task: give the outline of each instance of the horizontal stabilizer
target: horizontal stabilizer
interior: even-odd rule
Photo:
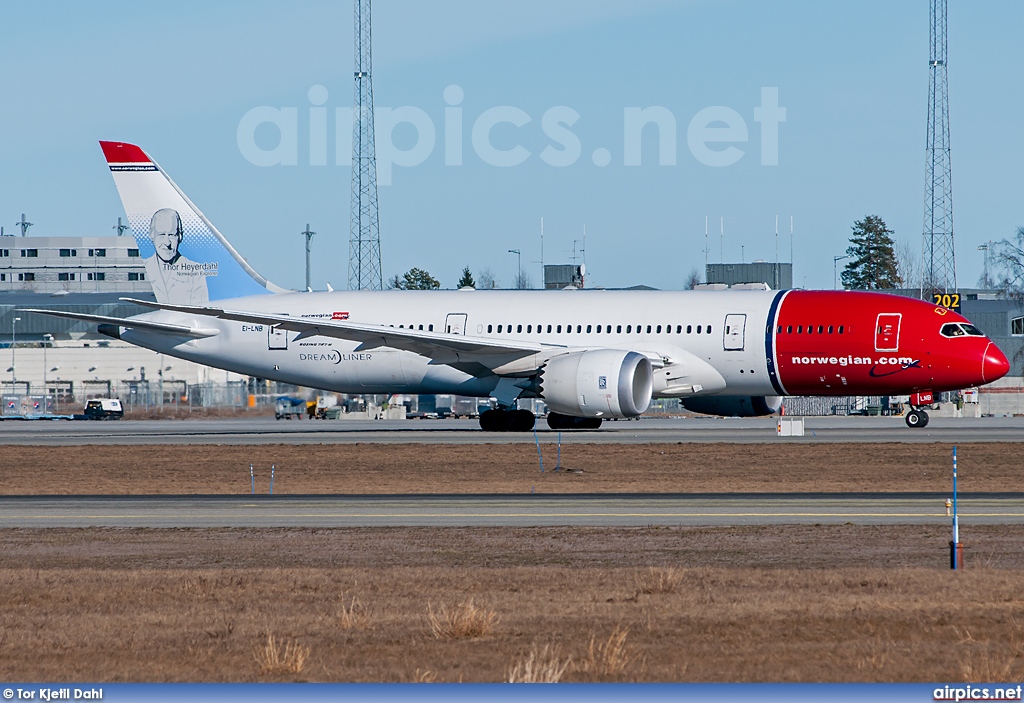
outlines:
[[[184,336],[194,338],[207,338],[219,334],[219,330],[212,328],[202,328],[136,319],[124,318],[59,311],[36,309],[20,309],[19,311],[88,322],[95,324],[106,324],[121,327],[178,336]]]

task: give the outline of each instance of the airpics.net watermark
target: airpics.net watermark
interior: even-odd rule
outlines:
[[[308,149],[299,145],[300,107],[256,106],[244,114],[237,127],[237,144],[243,157],[256,166],[296,166],[303,160],[311,166],[328,166],[329,109],[327,88],[316,84],[308,90]],[[481,163],[500,168],[519,166],[535,155],[519,142],[520,130],[536,129],[532,115],[520,108],[507,105],[492,107],[474,115],[466,115],[462,103],[466,95],[459,85],[450,85],[443,91],[444,113],[441,138],[445,166],[462,166],[465,160],[464,147],[468,130],[473,154]],[[374,127],[378,185],[391,185],[395,167],[411,168],[427,162],[438,146],[438,130],[430,113],[416,106],[391,107],[376,106]],[[694,160],[708,167],[726,167],[738,163],[747,153],[742,147],[750,142],[749,126],[741,112],[725,106],[709,106],[696,112],[686,125],[686,145]],[[677,165],[678,122],[673,112],[663,106],[623,108],[622,166],[642,166],[644,138],[656,138],[659,166]],[[569,106],[552,106],[541,115],[538,127],[549,143],[535,156],[551,167],[566,167],[578,163],[585,153],[582,141],[572,129],[582,116]],[[752,109],[752,120],[759,125],[760,165],[775,166],[779,164],[779,126],[786,121],[786,109],[779,105],[778,87],[762,87],[759,104]],[[334,166],[351,166],[355,108],[338,106],[334,111]],[[596,167],[606,167],[614,161],[611,149],[598,146],[589,155]],[[416,135],[411,145],[398,146],[394,138],[397,130]],[[264,135],[276,133],[276,143],[271,149],[257,135],[258,130]],[[492,137],[500,126],[502,146],[496,146]]]

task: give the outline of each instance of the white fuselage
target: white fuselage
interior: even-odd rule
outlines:
[[[696,385],[706,392],[734,395],[775,395],[766,367],[765,330],[771,303],[781,293],[773,291],[484,291],[347,291],[264,295],[218,301],[217,308],[287,315],[305,320],[332,319],[464,336],[552,345],[560,350],[617,349],[636,351],[665,361],[660,372],[671,376],[673,369],[714,376]],[[122,339],[163,353],[247,375],[333,391],[352,393],[448,393],[475,396],[490,396],[499,377],[475,369],[465,371],[412,352],[383,347],[366,348],[355,342],[324,336],[298,338],[298,333],[278,331],[269,325],[251,324],[160,310],[142,317],[150,320],[219,329],[219,335],[190,341],[134,329],[123,330]],[[669,387],[655,383],[655,396],[680,395]],[[504,375],[516,375],[516,360],[498,370]],[[728,314],[730,334],[725,334]]]

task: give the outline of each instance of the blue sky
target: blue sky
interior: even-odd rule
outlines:
[[[522,1],[513,3],[392,0],[374,6],[374,89],[377,108],[418,107],[436,127],[436,145],[416,167],[394,167],[391,185],[380,187],[382,258],[386,278],[418,265],[453,287],[463,266],[490,268],[502,283],[511,284],[517,269],[512,249],[521,249],[524,269],[539,283],[540,219],[545,218],[545,261],[568,262],[586,224],[588,285],[680,288],[690,270],[705,263],[705,216],[711,218],[710,262],[775,258],[775,215],[780,220],[779,258],[789,259],[789,221],[794,218],[795,285],[831,288],[833,256],[844,253],[853,221],[867,214],[880,214],[901,239],[919,249],[923,217],[928,41],[928,1],[844,3]],[[122,209],[97,143],[101,139],[135,142],[147,151],[261,273],[282,286],[303,285],[303,230],[307,222],[315,229],[313,286],[346,286],[351,169],[335,163],[334,110],[352,105],[352,5],[344,2],[4,3],[0,8],[0,91],[0,222],[8,232],[25,211],[36,235],[109,234]],[[980,243],[1009,236],[1024,222],[1020,194],[1024,132],[1016,126],[1024,109],[1019,28],[1024,25],[1024,4],[1011,2],[953,3],[950,8],[949,65],[955,230],[960,285],[973,286],[981,272]],[[239,147],[238,130],[243,116],[259,106],[296,108],[298,143],[295,165],[254,166]],[[707,166],[690,152],[687,126],[701,110],[717,105],[735,112],[749,131],[739,161],[727,167]],[[641,166],[624,166],[624,110],[663,106],[676,120],[675,165],[659,165],[656,129],[644,131]],[[509,168],[487,164],[472,149],[471,128],[485,110],[515,106],[532,120],[521,127],[497,125],[490,134],[495,148],[527,148],[527,161]],[[580,115],[570,129],[581,145],[581,156],[568,166],[549,166],[539,155],[552,142],[541,125],[546,110],[565,105]],[[761,135],[754,114],[764,87],[775,87],[787,117],[778,130],[778,166],[761,164]],[[310,165],[308,90],[318,84],[328,90],[328,165]],[[463,165],[445,165],[445,89],[454,84],[463,90]],[[398,148],[412,148],[418,135],[410,125],[397,125],[392,138]],[[276,145],[276,129],[262,124],[253,139],[263,149]],[[591,155],[607,148],[611,163],[598,167]]]

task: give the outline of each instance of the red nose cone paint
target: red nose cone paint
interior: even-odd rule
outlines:
[[[1005,356],[994,343],[990,343],[987,348],[982,363],[982,377],[985,383],[989,383],[999,379],[1006,375],[1010,369],[1010,364]]]

